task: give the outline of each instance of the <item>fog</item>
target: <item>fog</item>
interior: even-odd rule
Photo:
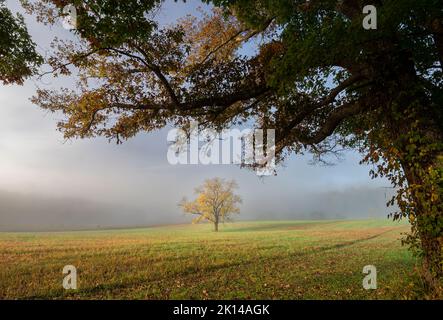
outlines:
[[[174,215],[162,214],[163,208],[151,206],[145,209],[117,204],[95,202],[90,200],[83,199],[55,197],[4,191],[0,191],[0,231],[43,231],[138,227],[162,224],[181,223],[190,223],[190,218],[180,213],[178,209],[174,211]],[[340,191],[317,193],[311,193],[302,197],[295,195],[291,200],[277,201],[267,208],[265,203],[254,203],[245,205],[240,215],[235,220],[272,220],[305,219],[313,220],[322,219],[351,219],[374,218],[386,218],[387,212],[384,199],[384,191],[375,189],[361,188],[353,188]]]

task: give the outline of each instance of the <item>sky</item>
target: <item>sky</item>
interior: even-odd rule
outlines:
[[[385,217],[392,209],[386,208],[385,204],[391,192],[388,182],[382,179],[370,180],[368,166],[359,165],[361,156],[355,152],[348,152],[332,166],[311,165],[309,156],[292,156],[283,166],[278,168],[276,176],[260,178],[253,172],[234,165],[170,165],[167,160],[167,129],[149,133],[143,133],[119,146],[101,138],[65,141],[61,133],[56,130],[56,123],[60,115],[47,113],[31,103],[29,99],[34,94],[37,87],[48,88],[58,88],[72,85],[72,79],[54,79],[48,76],[39,81],[35,78],[27,80],[23,86],[12,85],[0,86],[0,231],[49,230],[140,226],[171,223],[184,223],[192,220],[181,212],[177,204],[185,196],[192,198],[194,188],[208,178],[219,177],[236,180],[239,186],[238,193],[243,199],[240,216],[236,220],[267,219],[331,219]],[[28,29],[41,54],[45,54],[53,37],[72,38],[72,33],[62,28],[61,23],[50,27],[37,23],[33,17],[24,15]],[[189,1],[185,3],[168,1],[156,16],[163,25],[187,14],[198,14],[197,9],[201,5],[200,1]],[[7,6],[14,11],[21,10],[17,0],[7,0]]]

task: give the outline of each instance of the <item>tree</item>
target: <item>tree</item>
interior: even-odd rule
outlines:
[[[232,215],[240,213],[240,209],[236,206],[242,202],[240,197],[234,194],[234,190],[238,187],[234,180],[228,181],[218,178],[206,179],[203,185],[194,189],[197,196],[195,200],[190,202],[185,199],[179,204],[185,213],[186,213],[198,216],[193,221],[194,224],[206,220],[212,222],[214,225],[214,231],[218,232],[219,223],[222,223],[231,219]]]
[[[22,84],[25,78],[29,77],[36,72],[37,68],[43,61],[41,57],[35,50],[35,43],[31,40],[22,16],[18,14],[14,16],[10,10],[4,5],[4,0],[0,0],[0,81],[4,84],[12,84],[10,83]]]
[[[53,73],[71,74],[68,66],[74,66],[79,74],[79,90],[67,91],[39,90],[33,101],[44,109],[63,113],[66,117],[57,125],[67,138],[104,136],[119,143],[142,131],[151,131],[169,124],[185,127],[191,120],[197,120],[202,126],[220,129],[247,121],[260,127],[276,129],[276,157],[281,162],[291,153],[311,152],[319,162],[342,149],[353,148],[363,152],[363,162],[373,163],[372,177],[387,176],[399,191],[389,204],[398,203],[400,211],[393,214],[394,219],[408,218],[412,225],[412,231],[406,241],[421,252],[431,283],[443,276],[443,87],[442,73],[443,53],[443,3],[439,0],[371,1],[377,9],[377,30],[367,30],[362,27],[364,6],[369,1],[357,0],[256,0],[212,0],[219,9],[199,20],[185,19],[166,29],[157,28],[150,14],[159,1],[147,1],[145,5],[132,8],[139,1],[90,1],[88,6],[75,1],[54,1],[54,6],[60,10],[62,5],[71,2],[78,6],[80,45],[60,45],[52,60]],[[256,51],[246,56],[240,53],[252,42],[256,43]],[[49,0],[45,0],[48,9],[39,11],[42,16],[54,14]],[[136,28],[139,24],[149,26],[142,35]],[[121,24],[125,31],[120,36]]]

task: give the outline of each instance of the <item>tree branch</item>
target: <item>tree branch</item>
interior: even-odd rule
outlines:
[[[363,76],[360,74],[355,74],[342,82],[329,93],[329,95],[319,102],[303,110],[297,115],[293,118],[283,131],[281,135],[286,136],[290,131],[307,117],[320,108],[325,106],[334,102],[336,98],[341,92],[357,82],[363,79]]]

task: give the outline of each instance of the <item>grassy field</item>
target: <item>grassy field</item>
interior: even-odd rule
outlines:
[[[410,253],[400,244],[401,233],[409,231],[407,224],[380,220],[359,221],[287,221],[240,222],[224,225],[218,233],[212,232],[210,225],[180,225],[137,229],[48,233],[0,233],[0,298],[63,299],[239,299],[401,299],[409,283],[410,274],[416,262]],[[69,264],[76,266],[78,271],[78,289],[67,291],[62,288],[62,267]],[[378,274],[378,290],[364,290],[362,286],[362,270],[365,265],[376,265]]]

